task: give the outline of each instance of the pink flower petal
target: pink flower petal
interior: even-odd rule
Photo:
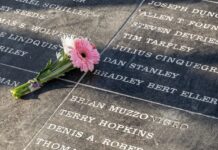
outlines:
[[[70,54],[72,65],[73,63],[74,67],[80,68],[80,70],[86,72],[95,70],[94,69],[94,65],[99,63],[100,59],[100,55],[94,45],[87,40],[88,39],[80,38],[76,38],[78,39],[74,39],[72,43],[73,43],[72,49]]]

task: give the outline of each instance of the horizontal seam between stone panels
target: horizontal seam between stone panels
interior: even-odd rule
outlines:
[[[147,102],[150,103],[162,106],[169,108],[171,108],[182,111],[187,112],[191,114],[193,114],[206,117],[209,118],[218,120],[218,118],[216,117],[211,116],[200,113],[195,112],[191,111],[176,107],[160,103],[145,99],[129,95],[114,91],[101,88],[90,85],[85,84],[81,83],[79,83],[79,85],[92,88],[92,89],[96,89],[102,91],[111,93],[116,94],[122,96],[123,96],[134,99]]]
[[[38,72],[37,72],[30,70],[18,67],[6,64],[2,63],[0,63],[0,65],[8,67],[19,70],[26,72],[33,73],[31,74],[36,74],[36,75],[40,73]],[[58,78],[59,80],[72,83],[76,84],[78,82],[70,80],[69,80],[62,78]]]
[[[218,4],[218,2],[217,1],[209,0],[202,0],[202,1],[211,3]]]
[[[2,63],[0,63],[0,65],[12,68],[23,71],[35,74],[37,74],[39,73],[31,70],[30,70],[22,68],[15,66]]]

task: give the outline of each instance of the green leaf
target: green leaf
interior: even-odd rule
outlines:
[[[37,79],[42,75],[47,72],[51,72],[48,70],[53,67],[52,66],[53,64],[51,58],[47,63],[44,69],[40,71],[40,73],[36,76],[36,80]]]

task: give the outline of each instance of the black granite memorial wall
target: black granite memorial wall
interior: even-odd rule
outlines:
[[[137,0],[109,0],[71,0],[54,1],[48,0],[44,1],[38,0],[2,0],[0,4],[0,93],[1,100],[0,109],[0,117],[1,121],[0,128],[1,149],[14,150],[110,150],[218,150],[218,109],[217,105],[218,101],[217,89],[218,83],[217,49],[218,41],[217,33],[218,29],[218,2],[209,0]],[[56,53],[62,49],[60,38],[67,35],[87,37],[95,43],[101,54],[101,61],[92,73],[84,74],[78,70],[70,72],[65,76],[45,85],[43,89],[24,97],[22,101],[14,101],[9,92],[10,88],[18,85],[34,77],[46,63],[49,58],[56,59]]]

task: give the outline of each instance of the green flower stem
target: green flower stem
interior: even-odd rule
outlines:
[[[42,84],[47,82],[51,80],[51,79],[58,78],[60,74],[62,74],[66,72],[66,70],[70,69],[68,68],[73,68],[70,70],[74,69],[72,66],[71,62],[70,62],[66,64],[59,68],[58,68],[43,78],[38,80],[40,81],[39,82]]]
[[[62,76],[67,72],[71,71],[71,70],[75,69],[72,65],[71,61],[66,57],[62,61],[58,60],[57,62],[53,63],[49,63],[49,67],[48,65],[44,70],[43,69],[40,73],[35,79],[37,81],[42,85],[47,82],[53,79],[58,78]],[[30,88],[29,88],[31,84],[30,82],[27,82],[11,90],[12,95],[17,99],[21,98],[23,96],[28,94],[32,92]]]
[[[22,96],[27,94],[31,93],[30,88],[29,90],[30,83],[26,82],[28,83],[25,83],[11,90],[12,95],[17,99],[21,98]]]

